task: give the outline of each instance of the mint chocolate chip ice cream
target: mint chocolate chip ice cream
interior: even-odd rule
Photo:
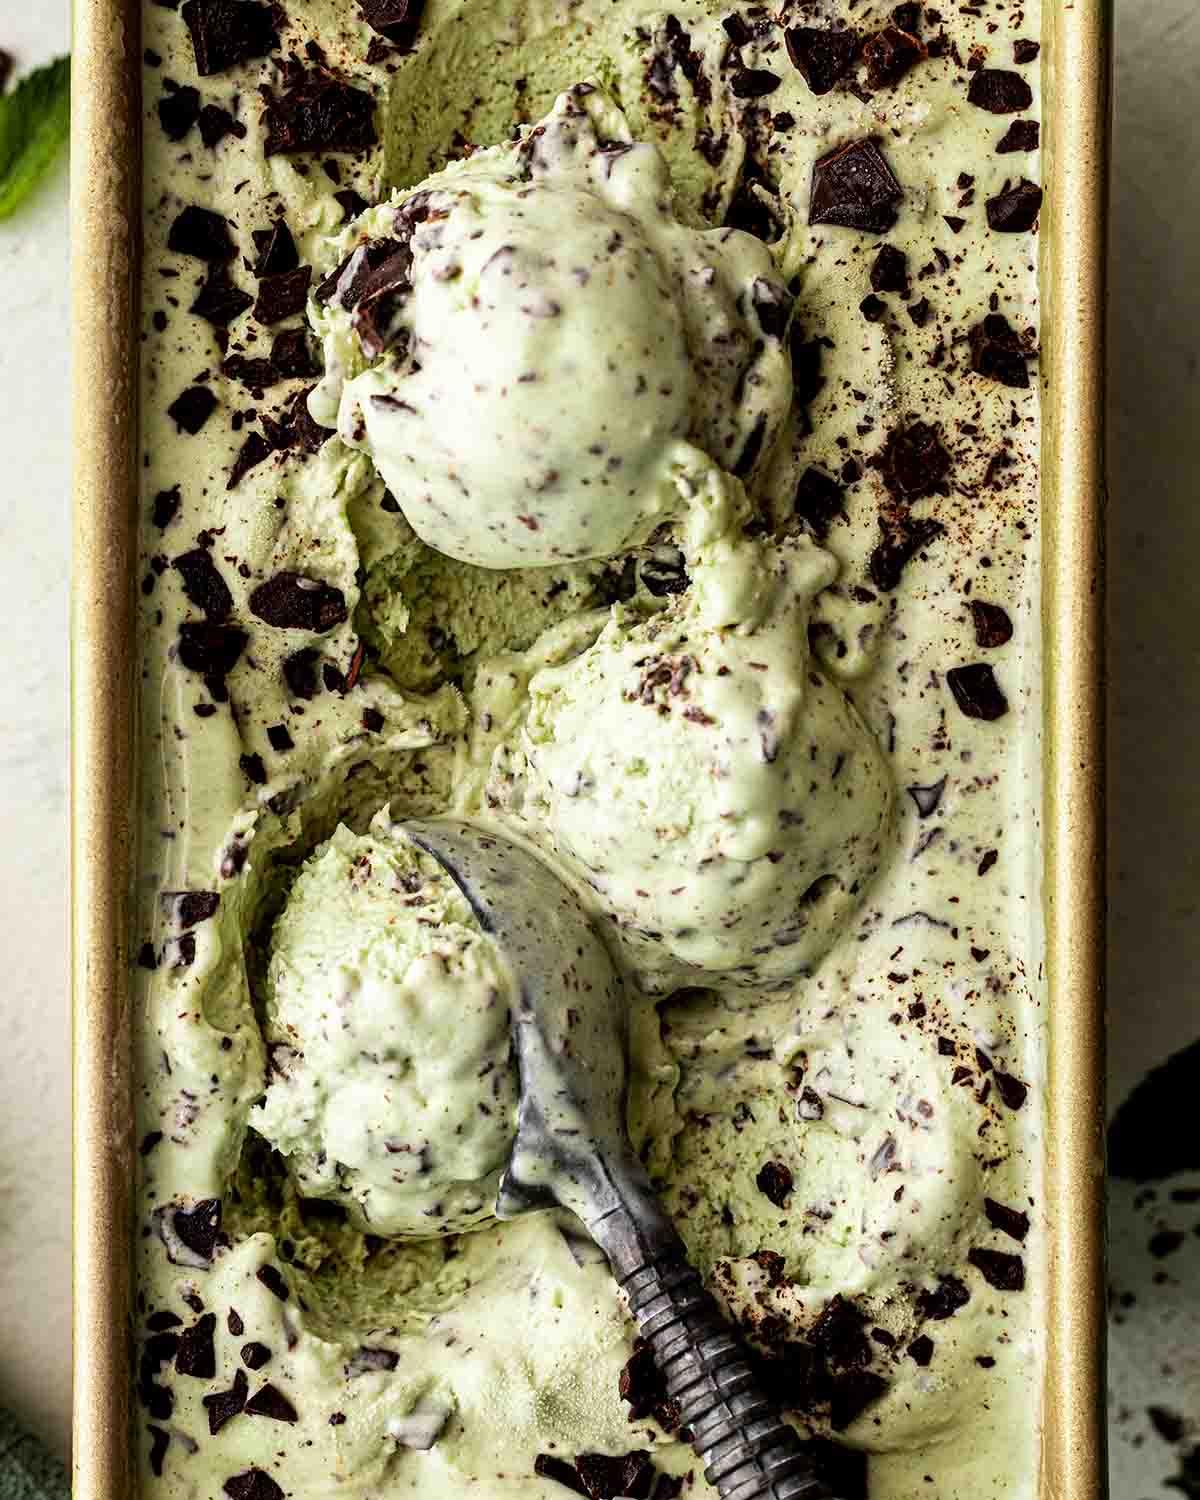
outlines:
[[[700,228],[679,218],[666,163],[655,146],[633,141],[625,116],[602,91],[586,83],[561,96],[551,113],[516,144],[480,152],[363,216],[339,241],[336,269],[316,292],[316,325],[325,335],[327,375],[310,404],[319,420],[334,421],[344,442],[369,454],[418,537],[451,557],[493,569],[607,557],[645,542],[658,527],[686,516],[697,473],[713,461],[749,481],[768,461],[790,405],[793,378],[786,344],[793,304],[764,245],[744,232]]]
[[[419,1237],[471,1229],[492,1217],[497,1185],[514,1139],[517,1085],[511,1050],[512,979],[503,955],[475,918],[464,896],[436,862],[392,830],[385,811],[362,836],[340,826],[302,869],[274,926],[266,985],[266,1036],[272,1065],[265,1099],[251,1123],[284,1157],[302,1195],[343,1204],[358,1227],[374,1235]]]

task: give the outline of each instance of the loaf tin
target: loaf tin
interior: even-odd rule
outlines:
[[[132,1500],[131,1419],[133,1105],[130,1058],[131,895],[136,824],[135,601],[139,315],[141,0],[75,0],[72,150],[74,506],[72,611],[72,919],[74,1047],[74,1500]],[[1048,1321],[1040,1489],[1043,1500],[1101,1500],[1106,1491],[1105,1418],[1103,930],[1104,926],[1103,581],[1106,247],[1111,25],[1107,0],[1045,0],[1045,207],[1041,224],[1045,705],[1045,960],[1050,1010],[1047,1118],[1048,1263],[1041,1268]]]

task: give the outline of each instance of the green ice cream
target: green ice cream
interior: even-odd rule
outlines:
[[[793,305],[763,244],[745,233],[697,228],[677,217],[667,165],[655,146],[635,143],[623,114],[602,91],[585,84],[561,96],[550,115],[513,145],[481,152],[367,214],[337,242],[338,265],[315,293],[317,330],[325,335],[326,377],[310,402],[317,420],[336,424],[344,442],[369,453],[408,521],[423,540],[452,557],[484,567],[505,568],[605,557],[645,542],[658,527],[686,514],[698,471],[714,460],[748,481],[769,458],[789,407],[793,380],[785,342]]]
[[[252,1116],[253,1126],[281,1152],[303,1195],[342,1203],[362,1230],[380,1236],[419,1236],[468,1230],[489,1219],[514,1135],[517,1087],[509,1042],[513,983],[503,956],[479,925],[462,894],[436,862],[393,832],[385,810],[362,837],[341,826],[302,869],[274,928],[267,982],[266,1036],[273,1070],[264,1103]]]
[[[807,634],[814,597],[836,576],[834,560],[804,537],[781,547],[747,543],[710,547],[692,569],[692,587],[674,608],[648,621],[618,610],[595,644],[578,659],[534,676],[525,742],[529,768],[528,817],[546,827],[559,854],[580,866],[640,980],[657,993],[689,983],[777,986],[809,973],[857,911],[887,849],[893,784],[875,741],[843,692],[809,661]]]

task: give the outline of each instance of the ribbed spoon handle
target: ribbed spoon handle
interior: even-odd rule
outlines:
[[[682,1424],[692,1431],[692,1443],[705,1466],[705,1476],[724,1500],[832,1500],[830,1492],[818,1478],[794,1431],[759,1388],[740,1341],[691,1267],[681,1258],[670,1256],[652,1262],[620,1279],[640,1328],[651,1345],[669,1395],[678,1403]]]

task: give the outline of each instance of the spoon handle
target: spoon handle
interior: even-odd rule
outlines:
[[[830,1492],[818,1478],[795,1433],[759,1388],[741,1343],[690,1265],[678,1255],[667,1255],[618,1276],[643,1335],[649,1340],[669,1395],[678,1403],[682,1425],[692,1430],[692,1443],[705,1466],[705,1476],[724,1500],[830,1500]]]

